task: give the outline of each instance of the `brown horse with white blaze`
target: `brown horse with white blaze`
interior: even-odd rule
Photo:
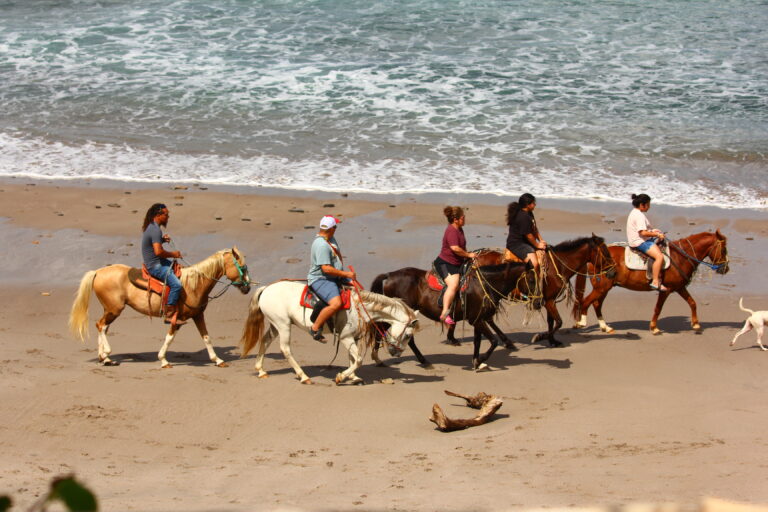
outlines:
[[[675,291],[690,305],[692,328],[698,332],[701,328],[697,316],[696,303],[687,288],[700,264],[707,265],[719,274],[725,274],[729,271],[727,248],[727,238],[718,229],[714,232],[702,232],[678,240],[670,241],[670,267],[664,271],[661,281],[668,290],[659,293],[649,329],[655,334],[661,333],[657,326],[658,317],[667,298]],[[576,298],[573,309],[574,318],[578,321],[574,327],[581,328],[586,326],[588,308],[592,306],[596,312],[601,330],[610,333],[614,331],[603,319],[602,305],[606,296],[612,287],[619,286],[636,291],[652,291],[645,270],[629,270],[624,263],[625,246],[608,246],[616,265],[616,274],[614,278],[591,279],[593,288],[590,294],[584,299],[586,279],[581,275],[577,277],[575,290]],[[709,259],[711,264],[703,260]]]
[[[126,305],[145,315],[158,317],[162,315],[161,297],[157,294],[150,294],[131,283],[128,274],[131,268],[125,265],[115,264],[86,272],[81,280],[72,308],[69,320],[70,331],[83,342],[87,336],[88,312],[91,292],[95,293],[104,310],[96,325],[98,333],[98,359],[103,365],[111,366],[120,364],[110,358],[111,348],[107,339],[107,332],[111,323],[119,317]],[[204,312],[209,300],[209,295],[223,275],[244,294],[249,293],[251,284],[244,256],[234,247],[218,251],[201,262],[182,269],[181,280],[183,287],[179,301],[178,321],[193,320],[202,338],[211,361],[221,368],[228,365],[217,356],[210,340],[204,318]],[[172,367],[166,359],[166,353],[181,325],[172,323],[158,354],[163,369]]]

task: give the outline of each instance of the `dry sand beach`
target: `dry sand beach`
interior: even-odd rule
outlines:
[[[380,369],[367,362],[358,373],[368,385],[335,387],[332,380],[343,361],[332,350],[294,328],[294,354],[316,384],[302,387],[274,345],[266,361],[269,379],[257,379],[251,357],[239,359],[238,343],[250,299],[232,290],[210,304],[206,315],[215,347],[230,367],[213,367],[193,326],[183,327],[169,354],[173,369],[161,370],[156,358],[165,331],[162,324],[127,309],[110,330],[113,354],[120,367],[101,367],[96,360],[95,328],[84,346],[67,333],[67,319],[77,283],[84,272],[112,263],[139,264],[139,226],[148,205],[161,200],[172,209],[168,231],[189,262],[199,261],[220,249],[237,245],[246,255],[252,278],[264,284],[283,277],[305,278],[309,248],[319,218],[328,212],[344,219],[336,238],[365,286],[380,272],[410,266],[426,268],[437,253],[444,223],[440,210],[445,202],[467,206],[469,248],[503,246],[506,233],[503,221],[506,199],[493,196],[360,196],[214,188],[96,182],[55,183],[17,178],[0,181],[0,231],[2,238],[0,333],[0,494],[11,494],[20,510],[31,504],[54,476],[72,472],[98,495],[103,510],[487,510],[673,502],[693,505],[706,495],[755,504],[768,503],[768,400],[764,391],[768,359],[749,332],[732,348],[727,344],[747,317],[738,307],[739,296],[750,309],[768,309],[764,273],[768,235],[766,212],[653,206],[649,216],[675,238],[719,227],[729,238],[731,273],[721,277],[703,269],[690,290],[698,302],[703,333],[690,331],[688,306],[677,295],[668,299],[659,324],[664,333],[653,337],[647,329],[656,296],[614,289],[603,310],[616,333],[600,333],[592,313],[588,329],[561,333],[565,348],[553,349],[529,341],[546,324],[540,316],[523,325],[524,309],[510,306],[498,322],[520,348],[518,353],[499,348],[490,359],[491,372],[471,371],[471,330],[460,324],[461,347],[446,345],[440,326],[425,320],[417,339],[435,369],[421,368],[409,350]],[[552,243],[596,232],[609,242],[622,240],[628,204],[540,200],[537,218],[546,239]],[[505,402],[489,424],[444,434],[426,419],[436,402],[452,417],[472,417],[462,400],[443,395],[445,389],[465,394],[493,393]],[[101,307],[91,298],[91,321],[95,321]]]

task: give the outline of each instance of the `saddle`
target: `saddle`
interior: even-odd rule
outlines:
[[[300,305],[306,308],[313,309],[309,319],[314,322],[322,309],[329,305],[316,295],[309,285],[306,285],[300,297]],[[351,289],[342,287],[341,290],[342,309],[350,309],[351,305]],[[333,321],[330,319],[329,323]]]
[[[128,276],[130,283],[142,290],[148,291],[148,293],[155,293],[162,296],[162,303],[166,305],[170,288],[163,282],[151,276],[144,264],[141,269],[135,268],[130,268],[128,272]],[[172,269],[175,275],[180,278],[182,267],[178,262],[173,262]]]
[[[624,261],[626,267],[631,270],[646,270],[647,275],[651,280],[653,259],[643,253],[635,248],[625,246]],[[660,246],[664,259],[664,263],[662,269],[667,269],[670,265],[669,247],[666,245]],[[614,245],[624,245],[622,244],[611,244]]]

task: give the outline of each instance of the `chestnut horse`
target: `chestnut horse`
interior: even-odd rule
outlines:
[[[599,278],[604,275],[613,277],[614,273],[614,262],[603,238],[592,233],[591,237],[585,237],[560,243],[554,246],[549,246],[546,250],[546,261],[542,263],[545,273],[537,299],[539,303],[543,302],[547,313],[548,332],[536,334],[533,339],[534,343],[546,336],[551,347],[559,347],[563,344],[555,339],[554,334],[562,325],[562,319],[557,309],[556,302],[568,288],[570,279],[575,274],[583,277],[589,263],[592,270],[590,277]],[[483,264],[494,264],[503,260],[503,253],[496,251],[484,251],[478,257],[478,263]],[[496,325],[490,325],[508,345],[514,346]],[[449,336],[452,334],[449,328]]]
[[[657,326],[657,321],[665,301],[672,292],[678,293],[690,305],[692,328],[698,332],[701,328],[697,317],[696,304],[687,289],[700,263],[713,269],[719,274],[726,274],[728,270],[727,239],[718,229],[715,233],[707,232],[698,233],[682,239],[670,241],[670,267],[663,271],[661,281],[669,290],[659,294],[649,328],[655,334],[661,333]],[[624,263],[625,246],[610,246],[609,250],[616,263],[616,274],[614,278],[591,279],[593,291],[583,300],[586,278],[578,275],[576,282],[576,299],[573,309],[574,318],[578,321],[574,327],[581,328],[586,326],[588,307],[593,306],[602,331],[610,333],[614,331],[603,319],[602,305],[607,294],[613,286],[619,286],[636,291],[651,291],[645,270],[628,270]],[[712,264],[702,261],[708,258]]]
[[[98,360],[106,366],[113,366],[119,363],[110,359],[111,348],[107,339],[107,332],[112,322],[118,318],[127,304],[138,312],[151,317],[162,315],[160,295],[154,293],[150,295],[130,282],[128,276],[129,266],[116,264],[89,271],[84,274],[71,310],[69,325],[73,334],[83,342],[86,338],[90,297],[92,290],[104,308],[103,316],[95,323],[98,333]],[[244,295],[250,291],[250,279],[244,256],[235,247],[219,251],[198,263],[182,269],[181,281],[183,286],[179,304],[178,321],[192,318],[201,336],[211,361],[221,368],[228,365],[217,356],[209,338],[203,314],[209,300],[209,294],[224,274]],[[180,325],[175,324],[170,327],[158,355],[162,368],[171,368],[166,358],[166,353]]]
[[[487,369],[487,361],[499,343],[488,326],[488,322],[497,313],[500,301],[517,288],[524,294],[528,294],[535,289],[535,278],[529,265],[521,263],[506,263],[498,265],[482,267],[473,266],[469,272],[467,290],[456,294],[452,316],[456,321],[467,320],[474,328],[474,349],[472,363],[474,369],[479,370]],[[371,291],[402,299],[410,307],[418,310],[430,320],[439,321],[441,309],[438,305],[439,292],[431,289],[427,283],[427,271],[417,268],[409,267],[378,275],[371,284]],[[416,346],[413,336],[408,344],[422,365],[430,366]],[[481,357],[480,352],[481,339],[483,335],[490,341],[491,345],[488,351]],[[376,351],[379,345],[375,344],[372,354],[377,363],[381,364]]]

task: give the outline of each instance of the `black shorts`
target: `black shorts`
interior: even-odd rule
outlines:
[[[434,262],[434,266],[441,278],[444,279],[448,276],[454,274],[459,274],[461,270],[461,266],[449,263],[438,257]]]
[[[534,253],[535,250],[530,244],[522,242],[519,242],[508,245],[507,248],[509,250],[522,261],[525,261],[528,254]]]

